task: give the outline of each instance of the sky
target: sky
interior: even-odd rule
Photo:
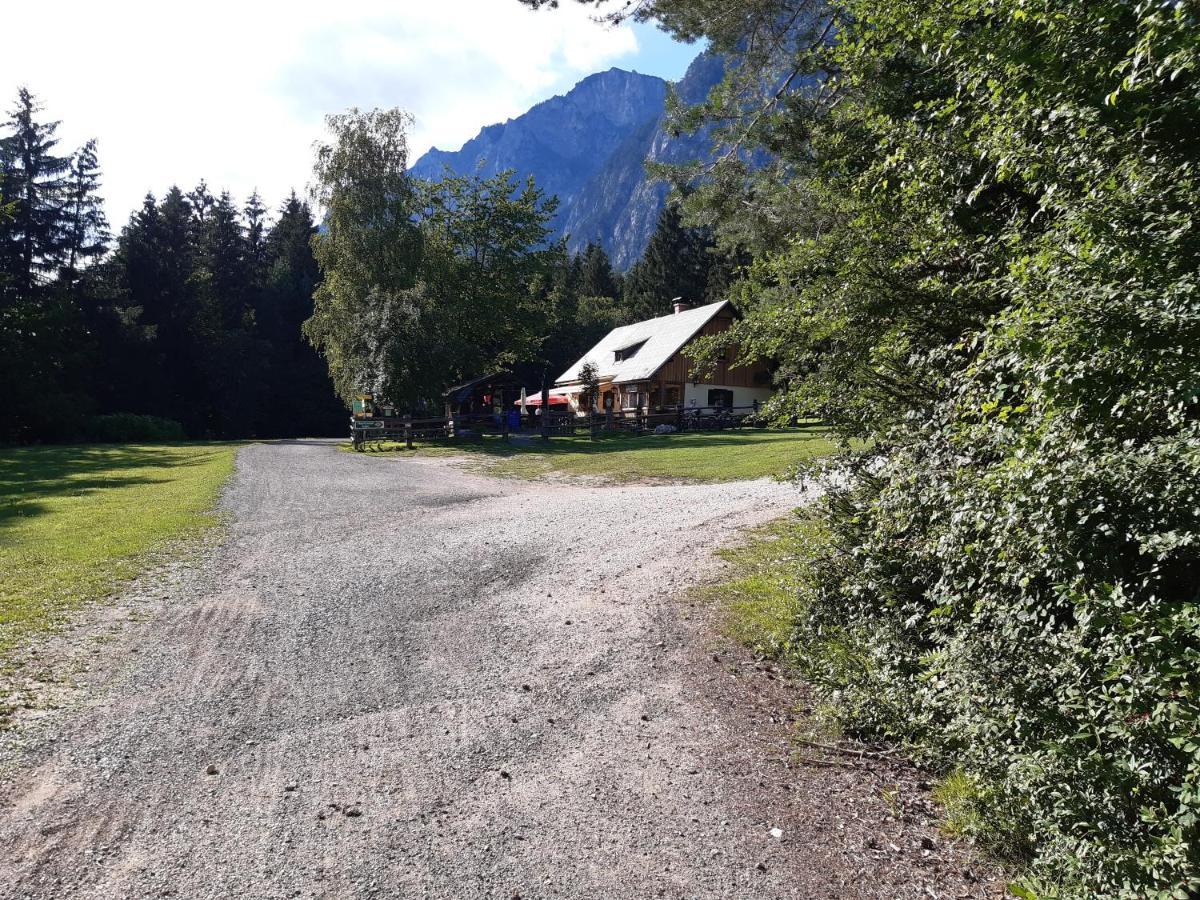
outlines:
[[[150,190],[159,196],[174,183],[188,190],[203,178],[214,193],[228,189],[240,202],[256,188],[273,209],[294,189],[303,194],[311,170],[312,146],[323,134],[323,115],[351,108],[403,107],[415,116],[411,162],[431,146],[454,150],[486,125],[519,115],[535,103],[565,91],[586,75],[615,66],[671,79],[679,79],[699,48],[678,44],[649,25],[612,27],[594,22],[591,9],[567,2],[557,11],[532,12],[514,0],[228,0],[86,0],[58,0],[51,15],[36,4],[15,4],[3,14],[7,38],[0,49],[0,109],[9,112],[19,86],[28,86],[45,108],[42,118],[61,120],[62,149],[71,150],[89,138],[97,138],[107,210],[115,232]]]

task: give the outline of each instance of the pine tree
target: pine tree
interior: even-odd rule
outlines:
[[[245,204],[242,211],[245,220],[246,258],[250,284],[256,289],[261,287],[265,278],[267,261],[266,254],[267,217],[268,211],[256,189]]]
[[[148,227],[144,239],[148,257],[139,261],[148,276],[140,287],[147,292],[142,303],[150,322],[165,330],[160,337],[169,345],[164,348],[168,354],[183,350],[187,329],[195,309],[191,279],[195,254],[191,203],[178,187],[172,187],[145,223]]]
[[[205,219],[195,221],[198,244],[197,265],[193,278],[197,285],[197,314],[191,338],[196,354],[198,372],[203,376],[203,397],[207,410],[206,432],[223,437],[255,435],[254,415],[262,400],[264,389],[263,368],[266,352],[255,333],[255,319],[250,287],[247,238],[237,206],[228,192],[223,192],[212,204]]]
[[[229,192],[223,192],[213,204],[206,219],[199,218],[200,210],[193,206],[197,219],[199,239],[201,272],[222,329],[243,328],[251,311],[248,301],[248,243],[237,208]]]
[[[279,209],[277,221],[266,236],[265,247],[267,274],[263,307],[259,320],[259,333],[265,336],[270,346],[270,366],[266,375],[269,415],[261,418],[257,433],[262,436],[285,436],[289,434],[324,435],[343,433],[345,426],[346,409],[335,393],[324,361],[303,336],[302,325],[313,313],[313,292],[320,280],[320,272],[312,248],[312,239],[317,230],[310,208],[293,193]]]
[[[92,346],[79,305],[70,292],[58,289],[54,279],[70,256],[72,237],[70,230],[71,197],[69,192],[71,159],[56,154],[58,122],[39,122],[40,107],[31,92],[22,88],[0,139],[0,227],[0,409],[0,439],[61,439],[73,437],[72,424],[89,404],[85,374],[87,358]]]
[[[690,303],[699,303],[709,298],[709,280],[714,264],[711,235],[705,230],[685,228],[676,205],[668,204],[661,213],[655,230],[642,257],[631,269],[625,278],[625,302],[631,313],[638,319],[666,315],[672,298],[681,297]]]
[[[41,110],[33,94],[25,87],[18,91],[17,103],[6,124],[11,133],[0,139],[0,206],[11,205],[12,217],[0,230],[0,271],[7,275],[9,300],[15,299],[12,293],[27,298],[60,267],[68,250],[67,213],[70,158],[56,155],[58,122],[38,122],[37,117]]]
[[[201,224],[207,223],[212,208],[216,205],[216,200],[208,189],[206,181],[202,179],[196,188],[187,194],[187,198],[196,221]]]
[[[67,212],[67,227],[66,231],[67,251],[65,274],[68,279],[73,279],[81,267],[105,254],[110,236],[102,200],[99,195],[100,177],[95,140],[89,140],[72,158],[69,177],[66,184]]]
[[[603,246],[597,243],[589,243],[581,255],[580,273],[581,281],[579,288],[581,296],[619,298],[621,294],[619,279]]]
[[[300,326],[312,315],[312,295],[320,279],[320,272],[312,248],[312,238],[317,232],[311,209],[293,192],[280,208],[278,220],[267,235],[265,250],[269,266],[269,288],[277,300],[275,304],[283,332],[298,337]]]

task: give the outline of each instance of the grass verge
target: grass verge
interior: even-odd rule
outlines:
[[[594,440],[587,436],[557,437],[546,443],[537,438],[506,441],[496,438],[452,444],[428,444],[406,451],[402,444],[381,443],[365,451],[406,455],[470,455],[486,462],[488,473],[506,477],[535,478],[554,473],[598,477],[617,482],[660,479],[711,482],[745,480],[778,475],[803,462],[834,453],[836,447],[825,428],[814,426],[783,431],[759,430],[678,433],[667,435],[603,435]]]
[[[777,520],[749,532],[749,539],[742,545],[718,551],[718,555],[731,565],[729,577],[721,582],[699,589],[704,598],[715,603],[720,611],[725,629],[729,635],[762,656],[787,663],[791,650],[795,623],[800,611],[800,596],[797,561],[807,538],[806,522],[796,516]]]
[[[0,663],[6,663],[9,650],[25,637],[53,626],[78,605],[110,593],[120,581],[135,576],[144,565],[147,555],[176,540],[192,537],[218,521],[213,507],[220,488],[232,471],[236,445],[230,444],[125,445],[0,448]]]

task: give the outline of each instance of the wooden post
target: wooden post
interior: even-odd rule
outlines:
[[[407,449],[413,449],[412,426],[412,416],[410,414],[405,416],[404,423],[405,444]]]
[[[549,424],[550,413],[549,392],[549,387],[544,384],[541,394],[541,403],[540,412],[541,424],[541,437],[544,441],[548,441],[550,437]]]

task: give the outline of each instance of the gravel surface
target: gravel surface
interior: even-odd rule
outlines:
[[[228,537],[197,566],[136,586],[149,614],[130,617],[95,660],[90,699],[27,739],[0,787],[0,897],[751,897],[992,897],[1004,894],[984,866],[936,832],[917,774],[895,766],[849,760],[797,761],[789,735],[801,689],[717,636],[709,609],[688,599],[685,587],[714,573],[713,548],[736,539],[736,529],[778,516],[803,499],[793,487],[772,483],[604,487],[503,481],[467,472],[450,461],[349,455],[324,442],[284,442],[246,447],[224,501],[233,518]]]

